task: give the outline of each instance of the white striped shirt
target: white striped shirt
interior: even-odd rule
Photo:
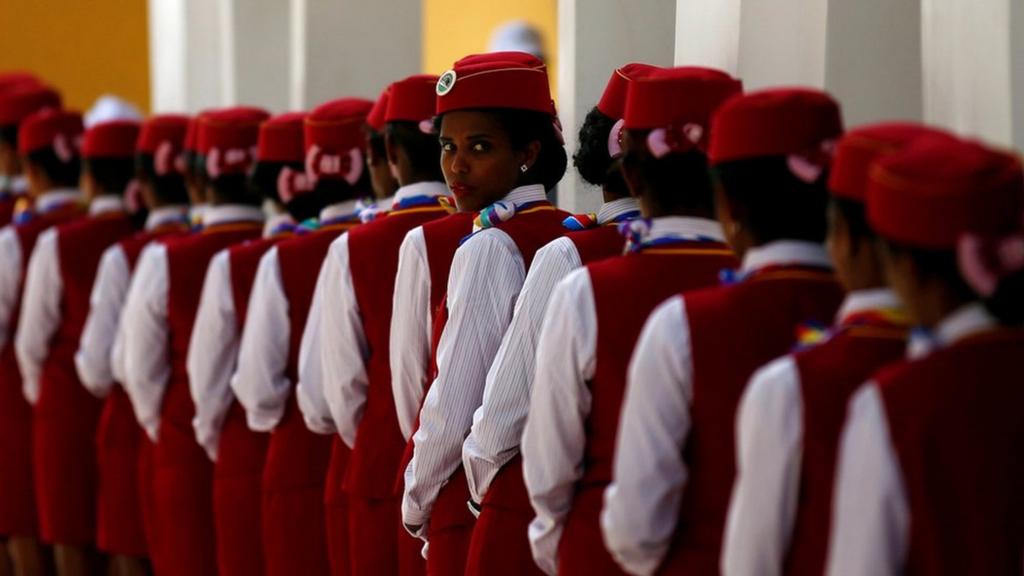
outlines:
[[[45,361],[49,355],[52,338],[62,324],[62,300],[64,289],[58,244],[58,227],[51,227],[41,234],[31,255],[26,276],[23,301],[15,343],[17,358],[22,375],[22,385],[25,398],[33,405],[37,401],[40,390],[39,378]],[[124,202],[120,196],[99,196],[90,203],[89,214],[94,215],[124,210]]]
[[[530,397],[534,379],[538,337],[549,300],[556,285],[571,272],[583,265],[576,246],[569,238],[559,237],[537,251],[516,303],[513,317],[487,375],[482,404],[475,412],[471,431],[464,443],[462,457],[471,497],[475,502],[480,503],[498,472],[518,451],[530,405]],[[605,203],[597,214],[597,222],[603,225],[626,213],[638,210],[638,203],[632,197]]]
[[[526,273],[523,257],[512,237],[497,228],[488,228],[476,234],[455,251],[448,283],[448,320],[440,339],[437,357],[438,375],[425,399],[420,415],[420,425],[413,438],[415,448],[413,458],[405,472],[405,491],[402,505],[403,521],[408,526],[425,526],[429,521],[432,508],[440,489],[460,465],[462,444],[472,423],[473,413],[481,403],[487,372],[500,344],[501,339],[512,318],[513,310]],[[515,188],[503,200],[517,205],[546,199],[543,186],[533,185]]]
[[[105,397],[116,384],[111,355],[119,325],[122,311],[128,291],[131,272],[127,256],[119,243],[106,249],[100,260],[95,281],[90,297],[90,310],[83,330],[75,357],[76,369],[84,387],[97,397]],[[145,229],[149,230],[184,218],[188,209],[186,205],[155,207],[147,218]]]

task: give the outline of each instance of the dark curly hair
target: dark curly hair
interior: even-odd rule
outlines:
[[[618,197],[628,196],[628,189],[615,160],[609,155],[607,144],[610,132],[617,120],[607,116],[594,106],[588,113],[578,133],[578,148],[573,157],[573,164],[584,181],[600,187]]]

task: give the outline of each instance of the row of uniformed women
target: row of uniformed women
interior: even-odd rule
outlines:
[[[441,77],[417,76],[392,84],[375,104],[344,98],[303,114],[273,117],[249,107],[205,112],[195,119],[156,116],[143,124],[138,146],[144,195],[152,210],[146,231],[135,234],[103,210],[119,187],[95,183],[89,216],[64,225],[46,205],[75,128],[52,112],[21,122],[18,135],[37,210],[0,239],[58,225],[33,250],[15,346],[28,401],[27,430],[5,430],[4,449],[27,462],[18,472],[22,497],[35,486],[38,534],[56,545],[65,568],[87,568],[91,537],[130,574],[147,555],[158,574],[463,574],[776,573],[1021,572],[1020,469],[1013,455],[1024,439],[1014,414],[1013,355],[1024,351],[1019,291],[1024,260],[1024,183],[1017,158],[922,126],[886,123],[843,134],[838,105],[822,92],[792,88],[741,95],[740,82],[717,70],[629,65],[617,70],[581,130],[575,165],[605,196],[598,214],[568,216],[545,199],[565,170],[566,158],[543,64],[524,53],[499,53],[466,57]],[[86,183],[110,157],[129,158],[136,140],[120,122],[86,132]],[[196,232],[185,232],[181,194],[186,182],[195,202],[211,201]],[[288,216],[261,226],[255,191],[284,208]],[[355,205],[373,187],[380,199],[394,188],[383,210]],[[7,533],[22,545],[37,533],[27,526]],[[921,326],[902,361],[910,323]],[[98,462],[98,487],[83,473]],[[2,386],[20,375],[13,361]],[[841,437],[850,397],[849,430]]]

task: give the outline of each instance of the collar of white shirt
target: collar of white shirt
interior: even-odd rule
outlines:
[[[249,222],[262,222],[264,219],[264,215],[260,207],[237,204],[224,204],[222,205],[211,205],[203,211],[202,219],[204,226],[210,226],[230,222],[244,221]]]
[[[639,211],[639,205],[638,200],[631,198],[623,198],[607,202],[602,205],[596,215],[597,223],[603,225],[613,221],[625,213],[633,211]]]
[[[155,208],[149,212],[145,225],[145,230],[151,230],[160,226],[176,221],[182,221],[187,215],[190,208],[186,205],[168,205]]]
[[[792,265],[801,266],[817,266],[831,269],[832,265],[825,248],[819,244],[805,241],[784,240],[771,242],[762,246],[750,248],[744,256],[741,270],[744,275],[769,266]]]
[[[125,203],[123,199],[120,195],[102,195],[95,198],[90,202],[88,211],[89,215],[97,215],[125,210]]]
[[[422,196],[434,197],[447,195],[448,189],[446,184],[442,182],[431,181],[414,183],[401,187],[397,190],[392,202],[384,205],[390,205],[392,210],[397,209],[400,202],[407,199]]]
[[[65,188],[48,191],[42,194],[36,199],[35,203],[37,210],[44,212],[53,208],[62,203],[81,200],[82,196],[81,192],[77,189]]]
[[[973,302],[957,309],[946,316],[930,331],[915,331],[912,336],[907,348],[907,356],[911,359],[920,359],[938,348],[947,347],[970,336],[998,327],[998,322],[985,308],[980,302]]]
[[[840,324],[852,315],[872,310],[902,308],[902,303],[893,291],[888,288],[873,288],[853,291],[847,294],[836,316],[836,323]]]
[[[28,186],[27,178],[25,176],[21,175],[12,176],[0,175],[0,192],[4,192],[16,194],[22,194],[27,192]]]
[[[543,185],[536,184],[532,185],[521,186],[513,189],[502,199],[503,202],[510,203],[516,206],[520,206],[525,204],[539,201],[543,201],[547,199]]]
[[[210,208],[212,206],[208,203],[192,204],[189,210],[189,217],[192,222],[198,224],[203,224],[204,222],[203,217]]]
[[[263,231],[263,237],[269,237],[274,234],[280,226],[287,224],[294,224],[294,221],[291,215],[286,212],[282,212],[273,215],[266,220]]]
[[[720,224],[716,221],[703,218],[676,216],[666,216],[652,219],[650,228],[644,238],[645,242],[671,238],[680,238],[689,239],[706,238],[720,242],[724,241],[724,235]]]
[[[323,208],[319,215],[319,221],[324,222],[336,218],[347,216],[354,216],[357,211],[357,206],[358,200],[350,200],[329,205]]]

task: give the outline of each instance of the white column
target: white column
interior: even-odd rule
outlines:
[[[565,177],[558,186],[558,203],[561,208],[578,213],[595,210],[601,203],[601,190],[582,182],[572,164],[571,157],[576,149],[578,131],[588,111],[595,106],[612,71],[617,67],[630,62],[640,62],[668,66],[672,64],[674,45],[675,0],[559,0],[558,9],[559,78],[558,105],[570,161]]]
[[[925,118],[929,121],[961,133],[1004,145],[1024,143],[1022,136],[1024,85],[1021,68],[1024,63],[1024,43],[1019,38],[1024,32],[1024,11],[1019,0],[975,0],[965,3],[954,0],[922,0],[922,29]]]
[[[676,9],[675,53],[675,64],[680,66],[691,65],[716,68],[737,75],[739,70],[739,52],[741,0],[677,0]]]
[[[391,82],[419,72],[421,60],[421,7],[419,1],[397,0],[291,0],[294,34],[292,40],[291,103],[293,107],[310,107],[330,99],[346,96],[376,98],[382,88]]]
[[[922,81],[921,16],[920,0],[831,0],[828,13],[828,42],[825,87],[842,102],[845,122],[849,126],[889,119],[923,120]]]
[[[826,89],[840,100],[848,126],[892,118],[919,120],[922,116],[920,16],[919,0],[724,0],[677,0],[675,61],[677,65],[701,65],[719,68],[740,76],[747,91],[768,87],[801,85]]]
[[[222,65],[223,97],[226,104],[245,104],[263,107],[275,113],[289,109],[291,26],[291,10],[288,3],[277,0],[220,0]]]
[[[154,112],[194,112],[200,109],[224,104],[223,95],[222,44],[219,39],[221,11],[208,0],[149,0],[149,28],[151,108]]]

